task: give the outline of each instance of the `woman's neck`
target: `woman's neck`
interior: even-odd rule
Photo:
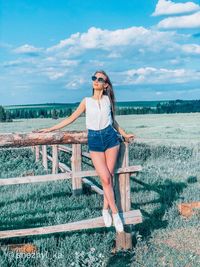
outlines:
[[[94,93],[92,97],[93,98],[99,100],[102,98],[103,92],[104,91],[94,91]]]

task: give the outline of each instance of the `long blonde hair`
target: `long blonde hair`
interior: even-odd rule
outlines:
[[[103,95],[108,95],[109,99],[110,99],[111,107],[111,113],[113,121],[114,124],[115,116],[115,97],[113,87],[109,77],[108,76],[105,71],[101,70],[97,70],[94,74],[94,75],[98,73],[100,73],[104,75],[105,77],[106,75],[106,83],[108,84],[107,88],[103,90]],[[93,91],[92,95],[94,95],[94,89],[93,87]]]

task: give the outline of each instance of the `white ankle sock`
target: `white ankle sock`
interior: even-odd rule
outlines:
[[[104,222],[106,227],[110,227],[112,224],[112,218],[110,214],[108,209],[103,209],[102,212]]]
[[[113,218],[113,222],[117,232],[123,232],[124,230],[123,224],[121,219],[119,215],[119,213],[114,213],[116,214],[112,214]]]

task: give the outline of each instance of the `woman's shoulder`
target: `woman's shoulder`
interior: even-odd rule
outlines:
[[[85,96],[87,97],[84,97],[82,101],[86,104],[85,105],[89,104],[91,101],[92,103],[91,98],[90,96]]]
[[[88,101],[89,101],[91,97],[89,96],[85,96],[83,99],[83,101],[87,102]]]

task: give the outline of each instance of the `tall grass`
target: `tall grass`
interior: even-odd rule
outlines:
[[[130,164],[142,164],[143,170],[135,177],[131,176],[131,205],[133,209],[139,208],[143,215],[144,223],[133,227],[133,238],[134,248],[126,253],[119,253],[114,256],[111,252],[115,239],[115,232],[114,227],[91,230],[85,230],[76,232],[56,234],[44,236],[6,239],[1,241],[2,250],[0,260],[1,266],[121,266],[169,266],[183,266],[190,264],[189,266],[198,266],[200,258],[197,250],[189,246],[183,250],[178,245],[182,240],[191,239],[191,233],[195,236],[199,236],[199,214],[193,216],[190,220],[186,220],[179,215],[177,209],[177,203],[199,200],[200,146],[157,146],[140,143],[130,145]],[[4,186],[0,187],[1,193],[1,230],[26,228],[60,224],[100,216],[103,203],[102,196],[88,192],[85,188],[85,194],[77,197],[72,196],[70,181],[61,181],[35,184]],[[5,149],[0,151],[0,170],[1,178],[13,177],[33,172],[35,175],[44,173],[41,162],[35,163],[32,153],[29,149]],[[38,249],[37,253],[30,255],[13,252],[5,248],[7,243],[26,243],[28,242],[35,244]],[[68,165],[69,159],[65,153],[60,153],[60,160]],[[83,169],[89,169],[93,167],[83,164]],[[170,242],[160,242],[169,238]],[[83,150],[88,149],[84,145]],[[51,167],[49,164],[49,173]],[[95,181],[99,182],[97,177]]]
[[[130,165],[142,164],[143,169],[136,177],[131,175],[131,209],[141,209],[144,220],[142,224],[133,226],[133,249],[127,252],[111,253],[115,240],[115,230],[112,226],[110,229],[105,228],[31,237],[6,239],[0,241],[1,246],[0,255],[0,266],[7,267],[20,266],[63,266],[110,266],[118,267],[129,266],[133,267],[176,266],[200,266],[200,254],[199,250],[200,230],[199,223],[200,215],[199,211],[189,219],[185,219],[178,213],[177,204],[184,202],[200,201],[199,197],[200,187],[200,141],[199,137],[200,113],[194,114],[183,114],[141,115],[117,116],[117,121],[126,131],[136,133],[137,139],[130,147]],[[67,180],[42,183],[4,186],[0,187],[1,198],[0,205],[0,230],[27,228],[60,224],[100,216],[103,203],[103,197],[90,192],[84,187],[84,195],[73,197],[71,189],[71,182]],[[36,163],[32,152],[28,149],[0,149],[0,177],[5,178],[32,174],[36,175],[46,174],[40,161]],[[14,123],[1,125],[0,132],[28,132],[34,129],[49,127],[57,122],[46,119],[38,120],[21,120]],[[37,252],[32,254],[17,253],[7,248],[9,244],[29,243],[34,244],[37,248]],[[84,130],[84,117],[63,130]],[[70,155],[60,151],[59,160],[70,165]],[[93,168],[90,160],[84,159],[82,166],[85,170]],[[48,162],[48,172],[51,172],[52,163]],[[99,179],[94,177],[93,181],[99,184]],[[87,146],[83,144],[83,151],[87,151]],[[50,148],[47,153],[51,153]]]

